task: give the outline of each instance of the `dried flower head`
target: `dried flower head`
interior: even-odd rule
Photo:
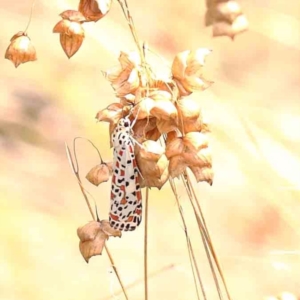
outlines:
[[[77,234],[80,240],[79,247],[81,253],[87,263],[92,256],[101,255],[103,249],[105,245],[106,240],[108,240],[109,236],[117,236],[121,237],[121,232],[112,228],[107,220],[103,220],[99,222],[95,221],[92,221],[85,225],[77,229]]]
[[[83,14],[78,11],[72,10],[67,10],[60,14],[62,20],[57,23],[53,29],[53,33],[60,33],[60,42],[62,47],[69,59],[78,51],[81,46],[85,36],[84,31],[82,25],[86,20]]]
[[[109,131],[111,135],[121,119],[127,115],[134,124],[131,132],[132,138],[136,141],[135,148],[135,154],[140,176],[140,186],[145,187],[156,187],[160,189],[168,179],[180,176],[189,168],[195,176],[198,181],[206,181],[211,184],[213,176],[211,157],[208,141],[205,135],[207,131],[207,125],[203,123],[200,103],[189,96],[195,91],[201,91],[207,88],[212,82],[203,78],[203,70],[206,56],[212,52],[208,49],[198,49],[194,51],[185,51],[175,55],[170,74],[164,74],[164,80],[158,79],[151,67],[142,63],[138,52],[122,53],[119,58],[120,65],[104,73],[105,78],[112,84],[119,102],[114,103],[98,113],[96,118],[100,121],[110,122],[110,127]],[[166,140],[166,150],[162,145]]]
[[[109,12],[112,2],[111,0],[80,0],[79,5],[78,11],[82,13],[85,17],[87,21],[92,21],[96,22],[101,19]]]
[[[203,76],[203,69],[205,61],[206,56],[210,54],[211,50],[205,48],[201,48],[194,51],[185,51],[177,54],[173,62],[172,68],[172,72],[174,80],[178,86],[179,91],[181,96],[185,96],[189,95],[193,92],[198,91],[202,91],[209,87],[213,82],[205,79]]]
[[[36,53],[36,51],[30,39],[25,32],[19,32],[13,36],[10,41],[12,41],[11,42],[7,49],[5,54],[5,58],[11,60],[14,64],[16,68],[22,63],[25,63],[29,61],[33,61],[37,60]]]
[[[110,176],[112,173],[112,163],[104,163],[104,162],[94,167],[87,173],[86,178],[89,182],[97,186],[102,183],[108,181]]]

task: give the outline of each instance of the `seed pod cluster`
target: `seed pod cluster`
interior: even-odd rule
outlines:
[[[140,173],[142,187],[156,187],[160,189],[168,179],[180,176],[189,168],[195,176],[198,182],[205,181],[212,184],[213,176],[210,148],[205,134],[208,130],[208,126],[203,121],[200,102],[192,98],[192,93],[196,91],[203,91],[213,83],[203,77],[203,70],[206,56],[211,53],[210,49],[200,49],[193,51],[185,51],[176,55],[173,61],[170,75],[165,74],[159,78],[154,72],[150,65],[141,61],[140,55],[136,52],[127,53],[121,52],[119,59],[120,65],[104,73],[105,78],[110,82],[115,91],[118,102],[111,104],[106,108],[98,112],[96,119],[110,123],[109,131],[111,136],[120,119],[128,115],[134,123],[132,137],[136,140],[135,149],[137,162]]]

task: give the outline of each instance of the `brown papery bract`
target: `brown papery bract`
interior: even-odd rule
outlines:
[[[120,119],[126,111],[124,111],[124,105],[120,103],[112,103],[104,109],[98,112],[96,116],[96,119],[99,121],[109,122],[112,123],[117,124]]]
[[[189,167],[195,177],[197,182],[202,182],[204,181],[210,184],[211,186],[213,183],[214,173],[212,169],[213,168],[205,167],[195,167],[191,166]]]
[[[174,155],[169,161],[169,173],[171,178],[173,178],[177,177],[181,175],[186,171],[187,165],[183,156],[181,155]]]
[[[221,36],[228,36],[232,39],[234,39],[235,35],[236,35],[243,32],[247,30],[249,25],[247,19],[244,15],[240,15],[232,22],[234,23],[222,22],[218,22],[213,25],[213,35],[214,37]]]
[[[208,26],[213,25],[213,37],[224,36],[229,36],[233,40],[236,35],[241,33],[247,30],[249,25],[247,19],[243,13],[239,3],[233,0],[227,1],[214,1],[208,0],[207,3],[208,9],[205,16],[205,25]]]
[[[19,32],[13,36],[10,41],[12,41],[11,42],[7,49],[5,54],[5,58],[13,62],[16,68],[21,64],[24,63],[37,60],[36,53],[36,51],[34,47],[26,33],[23,32]]]
[[[92,256],[101,255],[106,241],[110,237],[108,236],[121,237],[121,232],[112,228],[107,220],[104,220],[100,222],[92,221],[81,227],[77,229],[77,234],[80,240],[79,246],[80,252],[87,263]]]
[[[80,12],[85,16],[86,20],[96,22],[104,17],[109,11],[111,7],[112,1],[110,0],[80,0],[78,10]]]
[[[187,95],[192,92],[205,90],[207,88],[212,84],[212,81],[206,80],[203,76],[203,68],[205,61],[206,56],[211,53],[211,49],[200,48],[194,51],[184,51],[176,55],[173,62],[172,67],[172,72],[175,82],[180,84],[178,86],[179,91],[182,96]]]
[[[211,167],[212,165],[212,161],[211,152],[210,148],[206,148],[198,150],[193,150],[186,148],[182,155],[183,159],[184,157],[185,162],[188,166],[203,167]]]
[[[88,181],[97,186],[102,183],[108,181],[110,176],[112,172],[110,167],[105,163],[100,163],[102,164],[97,165],[94,167],[87,173],[86,178]]]
[[[148,140],[142,144],[142,148],[137,151],[136,157],[139,169],[143,178],[141,184],[144,188],[145,186],[150,187],[156,187],[160,189],[166,181],[168,179],[168,175],[165,171],[168,165],[168,161],[164,153],[164,149],[159,143],[154,141]]]
[[[141,120],[137,120],[133,128],[134,136],[134,138],[140,142],[144,142],[145,140],[150,139],[149,136],[155,137],[151,139],[154,140],[156,140],[162,135],[158,132],[156,123],[156,118],[145,118]]]
[[[183,138],[183,142],[186,147],[192,150],[196,150],[197,151],[201,149],[209,147],[208,146],[208,139],[206,135],[202,133],[198,132],[188,132]]]
[[[78,51],[81,46],[85,36],[84,30],[81,24],[86,21],[85,17],[78,11],[72,10],[67,10],[60,14],[63,20],[58,22],[53,29],[53,33],[60,33],[60,42],[62,47],[69,59]]]
[[[132,111],[132,115],[138,119],[144,119],[149,117],[150,116],[150,112],[155,105],[155,101],[152,99],[148,97],[147,97],[145,98],[144,98],[139,101],[137,101],[137,104],[133,107]]]
[[[184,148],[184,145],[182,137],[177,137],[177,135],[175,131],[172,131],[168,133],[166,143],[166,155],[168,159],[170,159],[174,156],[179,155],[183,152]]]
[[[179,119],[178,124],[178,128],[181,132],[181,133],[185,134],[192,131],[201,131],[203,126],[203,122],[200,107],[199,101],[197,101],[189,97],[182,97],[177,101],[176,106],[178,111]]]

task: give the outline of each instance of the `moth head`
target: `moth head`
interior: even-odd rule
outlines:
[[[119,126],[120,126],[124,127],[129,128],[131,124],[131,122],[128,116],[127,116],[123,118],[119,121]]]

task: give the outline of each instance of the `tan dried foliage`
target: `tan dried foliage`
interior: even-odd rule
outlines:
[[[194,51],[190,51],[188,50],[177,54],[173,62],[172,71],[173,77],[176,83],[181,83],[178,87],[180,96],[185,96],[189,95],[193,92],[198,91],[202,91],[208,88],[213,82],[205,79],[203,76],[203,69],[206,57],[208,55],[211,53],[211,50],[205,48],[201,48]]]
[[[84,15],[87,21],[92,21],[96,22],[101,19],[109,12],[112,2],[111,0],[80,0],[78,10],[80,12]]]
[[[102,183],[108,181],[110,176],[112,172],[111,164],[109,165],[105,163],[100,163],[102,164],[97,165],[94,167],[87,173],[86,178],[88,181],[96,186],[97,186]]]
[[[27,34],[21,31],[16,34],[11,38],[10,42],[11,42],[7,49],[5,54],[5,58],[13,62],[16,68],[21,64],[24,63],[37,60],[36,53],[36,51],[30,39],[27,35]]]
[[[206,89],[212,82],[204,78],[203,73],[206,58],[212,51],[203,47],[194,51],[187,50],[176,55],[172,64],[171,73],[164,76],[165,80],[158,79],[151,67],[145,68],[142,62],[138,52],[121,53],[119,57],[120,65],[111,69],[104,73],[105,78],[109,81],[115,90],[119,102],[113,104],[98,113],[96,117],[99,121],[110,122],[110,137],[120,119],[127,115],[135,123],[132,129],[132,137],[138,142],[135,149],[137,162],[141,175],[141,187],[154,187],[161,188],[169,177],[177,177],[190,168],[198,181],[206,181],[211,184],[213,176],[210,150],[204,133],[208,131],[207,125],[203,123],[200,103],[189,96],[194,92]],[[167,136],[166,150],[157,141]]]
[[[81,24],[86,21],[85,17],[81,12],[73,10],[67,10],[60,14],[62,20],[57,23],[53,29],[53,33],[60,33],[60,42],[63,49],[68,58],[70,58],[78,51],[82,44],[85,36],[84,30]]]
[[[160,189],[168,179],[168,161],[164,153],[164,148],[157,142],[149,140],[142,144],[142,147],[137,151],[136,158],[142,177],[141,184],[142,187],[150,186],[151,187],[156,187]]]
[[[231,0],[227,1],[208,1],[207,4],[208,9],[206,13],[205,20],[205,25],[208,26],[213,25],[213,37],[223,36],[227,36],[233,39],[236,35],[241,33],[247,30],[249,26],[248,21],[246,17],[243,13],[241,8],[238,2]]]
[[[200,170],[206,168],[211,169],[212,165],[212,161],[210,149],[208,146],[208,140],[204,133],[198,132],[190,132],[185,135],[186,136],[180,137],[177,136],[176,132],[173,131],[168,134],[166,142],[166,157],[170,160],[169,171],[171,178],[177,177],[183,173],[188,166],[191,169],[197,180],[198,181],[206,181],[210,183],[212,179],[211,176],[206,180],[207,176],[200,176],[199,174]]]
[[[80,240],[79,245],[80,252],[87,263],[92,256],[101,255],[106,242],[110,236],[121,237],[121,231],[116,230],[111,227],[108,220],[103,220],[99,222],[95,221],[92,221],[81,227],[77,229],[77,234]]]

